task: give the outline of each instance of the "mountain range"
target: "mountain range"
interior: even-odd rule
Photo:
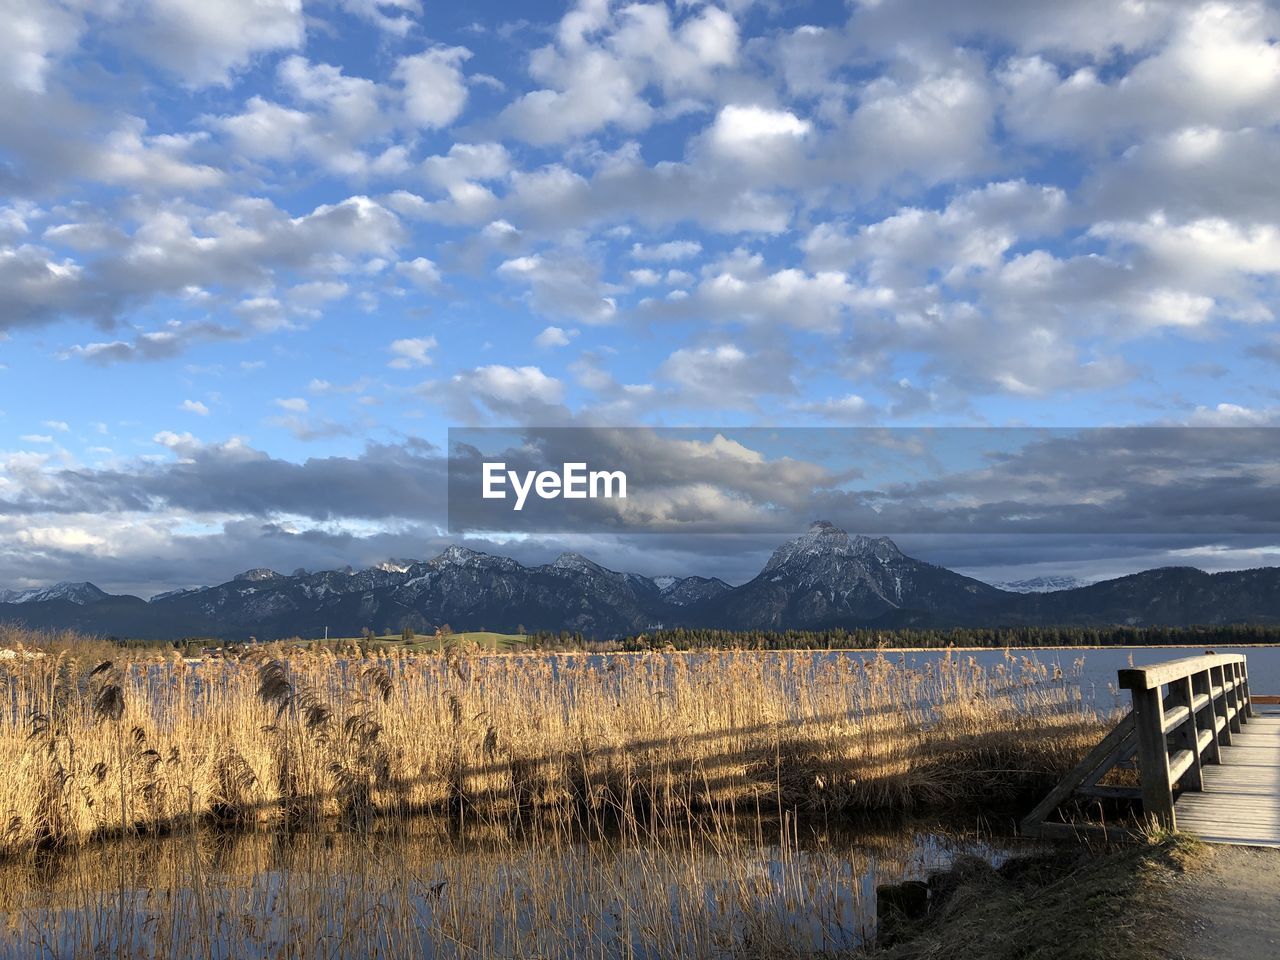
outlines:
[[[149,599],[107,594],[90,583],[68,583],[27,591],[0,591],[0,622],[124,637],[159,638],[206,636],[227,639],[335,636],[355,636],[368,627],[376,632],[429,631],[446,623],[456,630],[575,631],[599,639],[680,626],[751,630],[1040,625],[1073,626],[1280,623],[1280,567],[1209,574],[1191,567],[1168,567],[1082,586],[1043,578],[997,587],[906,555],[890,539],[853,535],[820,520],[803,534],[779,546],[758,576],[737,587],[713,577],[650,577],[610,570],[579,554],[566,552],[549,564],[526,566],[512,559],[452,545],[432,560],[391,560],[371,568],[285,574],[262,568],[249,570],[220,585],[173,591]]]

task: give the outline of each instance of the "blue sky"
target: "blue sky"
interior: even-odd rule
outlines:
[[[430,495],[369,512],[351,501],[437,482],[447,427],[459,425],[987,426],[1268,425],[1277,419],[1275,309],[1280,252],[1280,12],[1265,2],[986,2],[442,4],[411,0],[1,0],[9,27],[0,38],[0,543],[0,587],[82,578],[141,593],[224,579],[244,566],[320,567],[433,554],[446,539],[444,513]],[[1200,542],[1135,548],[1132,543],[1028,557],[1044,567],[1100,576],[1178,558],[1221,568],[1271,561],[1259,546]],[[745,575],[765,548],[588,541],[572,544],[615,565]],[[316,495],[295,498],[266,477],[284,477]],[[1010,556],[964,564],[1007,575]],[[563,543],[525,544],[535,558]]]

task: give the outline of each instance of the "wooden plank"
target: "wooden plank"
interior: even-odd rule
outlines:
[[[1140,787],[1097,784],[1090,784],[1078,787],[1075,792],[1079,795],[1095,799],[1113,799],[1140,800],[1142,795]]]
[[[1169,687],[1171,700],[1185,711],[1183,723],[1174,730],[1172,738],[1174,747],[1181,747],[1181,752],[1187,755],[1185,768],[1175,769],[1180,764],[1175,764],[1171,756],[1170,773],[1172,781],[1180,784],[1184,790],[1200,790],[1202,786],[1200,757],[1202,749],[1197,726],[1197,718],[1193,708],[1195,699],[1190,675],[1170,682]],[[1170,730],[1166,716],[1165,731]]]
[[[1039,824],[1035,832],[1027,835],[1048,839],[1065,840],[1098,839],[1114,842],[1130,842],[1141,838],[1140,831],[1128,828],[1087,823],[1067,823],[1045,822]]]
[[[1173,680],[1202,671],[1208,667],[1221,667],[1243,661],[1245,656],[1237,654],[1219,655],[1213,653],[1200,656],[1169,661],[1152,665],[1122,669],[1118,671],[1119,686],[1123,689],[1140,690],[1157,688]]]
[[[1168,762],[1169,778],[1171,783],[1177,783],[1183,780],[1191,770],[1196,756],[1193,750],[1187,749],[1181,749],[1168,756]],[[1193,787],[1189,786],[1184,789],[1199,790],[1199,784]]]
[[[1221,747],[1221,763],[1202,768],[1203,792],[1186,792],[1175,803],[1178,828],[1195,834],[1209,843],[1238,844],[1280,848],[1280,716],[1274,711],[1259,711],[1233,738],[1233,745]]]
[[[1217,735],[1217,718],[1211,695],[1211,676],[1209,670],[1191,675],[1193,689],[1196,693],[1195,706],[1197,713],[1197,724],[1201,736],[1209,735],[1209,744],[1201,747],[1202,763],[1218,764],[1220,760]]]
[[[1104,764],[1108,767],[1115,762],[1111,758],[1134,733],[1134,716],[1130,712],[1107,735],[1023,820],[1020,826],[1024,833],[1037,828],[1064,802],[1070,797],[1081,784]]]

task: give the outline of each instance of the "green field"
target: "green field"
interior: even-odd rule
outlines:
[[[522,649],[527,645],[527,637],[516,634],[507,634],[488,631],[463,631],[441,638],[430,636],[420,636],[411,641],[404,641],[399,634],[376,636],[371,641],[372,645],[412,651],[436,651],[452,645],[476,646],[497,652],[510,652]],[[362,642],[362,638],[338,638],[340,642]]]

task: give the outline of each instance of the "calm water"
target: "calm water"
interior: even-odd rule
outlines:
[[[474,958],[478,957],[599,958],[729,957],[747,945],[783,941],[811,952],[853,949],[874,930],[876,884],[925,877],[964,853],[996,862],[1028,846],[929,828],[849,835],[816,825],[755,824],[745,829],[685,832],[647,838],[581,839],[513,836],[492,824],[457,833],[422,821],[413,828],[370,834],[315,833],[286,836],[263,833],[171,838],[96,848],[42,863],[0,866],[0,957],[206,957],[242,960],[280,956]]]
[[[1208,647],[1107,647],[1103,648],[1019,648],[1009,651],[1015,656],[1028,658],[1047,666],[1060,668],[1064,676],[1072,678],[1098,703],[1106,704],[1109,698],[1118,704],[1128,704],[1128,692],[1115,690],[1118,670],[1131,666],[1141,666],[1203,654]],[[1251,690],[1254,694],[1280,695],[1280,644],[1267,647],[1244,647],[1216,646],[1211,649],[1218,654],[1242,654],[1246,656]],[[946,656],[946,651],[885,651],[889,659],[904,657],[909,665],[919,667]],[[967,650],[952,653],[953,657],[974,658],[978,664],[990,668],[1006,661],[1003,650]],[[868,654],[859,652],[837,654],[865,658]]]
[[[1064,683],[1081,688],[1085,701],[1105,710],[1129,704],[1129,693],[1117,688],[1117,671],[1130,666],[1140,666],[1201,655],[1207,647],[1152,646],[1148,647],[1024,648],[896,650],[870,651],[812,651],[814,667],[836,659],[848,659],[865,662],[881,656],[891,663],[913,669],[935,668],[944,658],[961,661],[973,660],[977,665],[990,670],[1009,663],[1009,657],[1044,666],[1045,685]],[[1214,646],[1213,652],[1219,654],[1242,654],[1246,656],[1251,690],[1254,694],[1280,695],[1280,643],[1269,646]],[[585,660],[595,668],[606,669],[612,660],[629,658],[630,654],[589,655]],[[765,651],[754,655],[762,658],[803,657],[805,653],[782,653]],[[695,658],[704,655],[696,652],[686,655]],[[577,660],[579,655],[564,655]]]

